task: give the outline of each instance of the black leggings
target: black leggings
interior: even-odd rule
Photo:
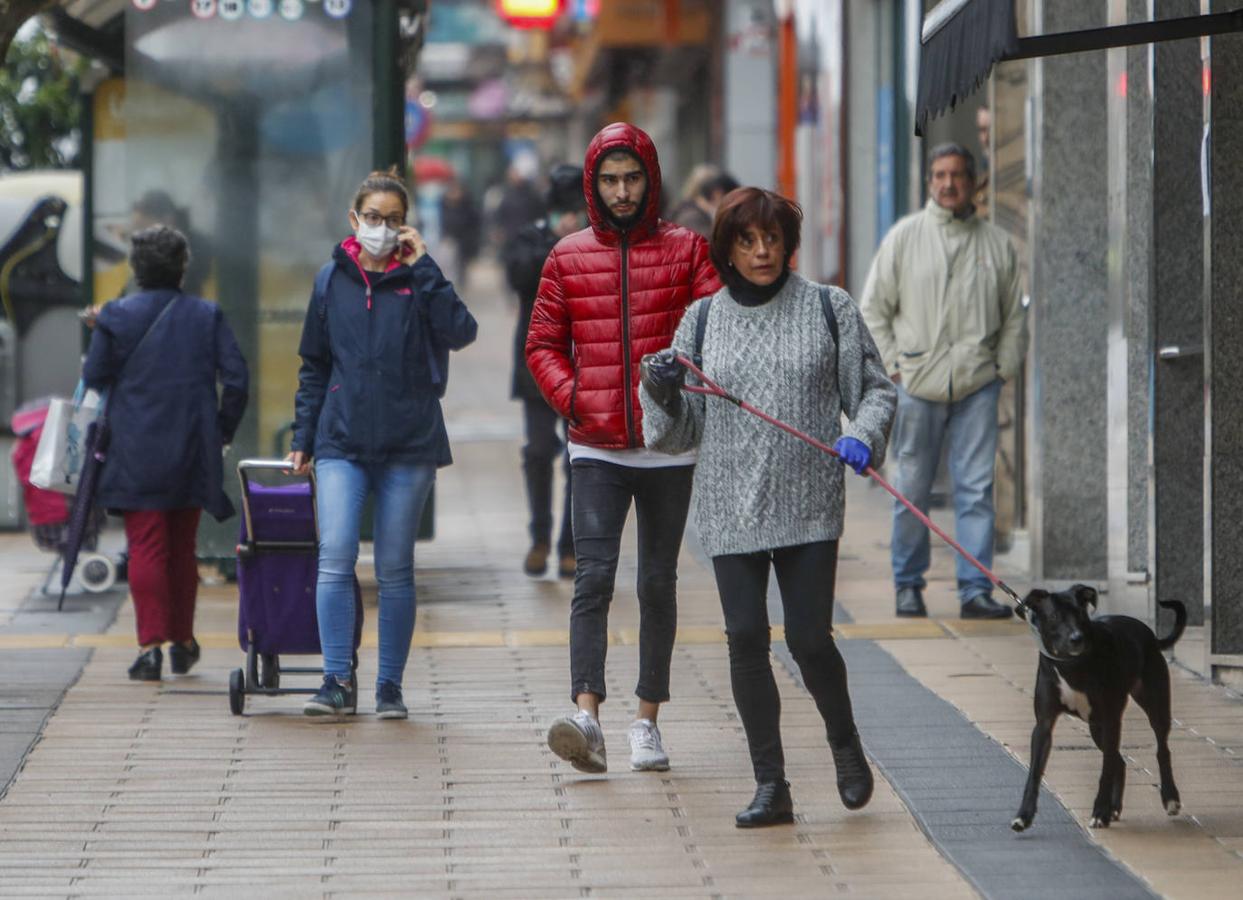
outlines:
[[[784,610],[785,640],[826,725],[828,739],[835,745],[847,741],[855,730],[845,665],[831,634],[831,626],[838,545],[836,541],[824,541],[747,554],[723,555],[712,558],[728,636],[732,691],[747,737],[757,783],[784,779],[784,758],[779,728],[780,700],[770,661],[770,632],[766,601],[770,564],[775,570]]]

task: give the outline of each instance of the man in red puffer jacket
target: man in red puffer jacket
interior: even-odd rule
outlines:
[[[676,626],[676,568],[690,497],[694,455],[671,456],[644,449],[638,389],[640,357],[668,346],[687,305],[720,289],[705,239],[689,230],[659,219],[661,176],[656,150],[648,134],[630,124],[614,123],[595,135],[586,154],[583,182],[591,227],[563,238],[550,253],[543,270],[526,343],[527,364],[547,402],[568,421],[573,484],[572,517],[577,566],[570,620],[571,696],[579,711],[555,721],[548,731],[549,748],[582,772],[606,772],[605,743],[598,719],[599,704],[604,701],[608,611],[612,598],[623,527],[633,500],[638,528],[638,598],[640,607],[638,717],[629,728],[632,770],[667,770],[670,765],[655,724],[660,704],[669,699],[669,673]]]

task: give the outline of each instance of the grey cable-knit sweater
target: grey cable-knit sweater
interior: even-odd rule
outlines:
[[[838,325],[840,348],[834,347],[816,285],[793,272],[779,293],[764,305],[749,307],[738,304],[725,287],[713,297],[702,347],[703,370],[708,377],[742,400],[830,445],[844,433],[869,445],[873,467],[881,466],[896,406],[896,389],[887,376],[875,344],[853,299],[842,289],[830,289]],[[643,389],[640,393],[647,447],[670,453],[700,447],[694,479],[695,523],[706,552],[711,556],[742,553],[840,538],[844,516],[843,463],[723,399],[683,392],[680,415],[674,419]],[[689,358],[693,356],[695,325],[701,299],[688,308],[673,340],[673,349]],[[841,413],[850,420],[843,433]]]

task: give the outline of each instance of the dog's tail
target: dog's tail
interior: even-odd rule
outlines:
[[[1181,601],[1158,601],[1159,606],[1166,609],[1172,610],[1175,616],[1175,622],[1173,632],[1167,638],[1159,639],[1157,645],[1159,649],[1165,650],[1173,646],[1181,636],[1186,626],[1187,616],[1185,606]]]

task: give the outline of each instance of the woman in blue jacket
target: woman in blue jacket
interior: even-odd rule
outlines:
[[[375,707],[379,718],[406,718],[401,686],[415,622],[414,545],[418,523],[437,468],[452,463],[440,402],[444,391],[448,351],[461,349],[476,339],[477,323],[429,255],[417,230],[405,224],[410,205],[407,190],[393,172],[374,172],[360,185],[348,216],[355,235],[342,242],[316,280],[299,347],[301,359],[291,460],[295,472],[307,473],[313,458],[317,482],[320,547],[316,602],[325,673],[322,689],[303,707],[307,715],[348,715],[356,711],[357,688],[352,669],[355,605],[353,584],[363,506],[369,493],[375,496],[375,561],[379,593],[379,661]]]
[[[161,224],[133,234],[130,262],[139,292],[105,305],[97,317],[82,376],[87,387],[110,391],[107,409],[111,439],[95,498],[100,507],[123,513],[129,552],[128,574],[141,653],[129,670],[131,680],[160,680],[163,643],[170,642],[170,667],[173,674],[185,674],[201,655],[192,632],[198,583],[195,537],[202,510],[222,521],[235,512],[222,487],[222,447],[230,443],[247,405],[248,368],[219,306],[181,291],[190,256],[185,236]]]

